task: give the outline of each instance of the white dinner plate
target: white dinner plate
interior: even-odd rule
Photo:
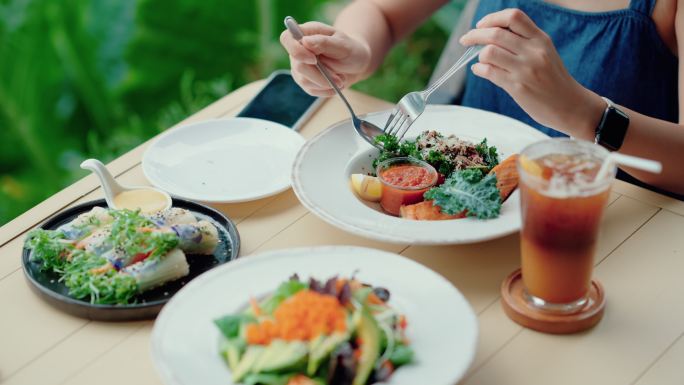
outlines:
[[[193,280],[173,297],[164,308],[155,322],[151,340],[151,349],[153,361],[165,385],[232,385],[229,369],[219,353],[220,334],[212,320],[244,309],[250,297],[258,298],[275,290],[278,285],[296,272],[303,281],[309,278],[326,279],[332,276],[348,277],[358,270],[357,277],[360,281],[387,288],[390,292],[390,304],[408,318],[407,336],[415,353],[415,362],[395,371],[387,385],[408,384],[453,385],[462,377],[474,358],[477,340],[478,326],[476,316],[462,294],[444,278],[427,268],[402,256],[378,250],[355,247],[320,247],[314,248],[281,250],[238,260],[216,268]]]
[[[229,118],[231,119],[208,120],[175,128],[161,135],[145,152],[142,163],[144,174],[153,185],[174,195],[185,199],[219,203],[239,202],[263,198],[283,191],[290,187],[290,172],[294,159],[304,140],[299,134],[284,126],[273,122],[250,118]]]
[[[379,152],[355,133],[350,121],[346,120],[327,129],[308,141],[302,148],[296,158],[292,174],[294,191],[303,205],[320,218],[341,229],[357,235],[386,242],[406,244],[448,244],[471,243],[500,237],[517,231],[521,228],[519,194],[517,189],[503,204],[500,216],[496,219],[482,220],[470,218],[441,221],[414,221],[391,216],[381,212],[378,205],[362,201],[355,195],[350,187],[350,175],[354,173],[373,173],[372,162]],[[435,130],[446,135],[453,134],[473,142],[479,142],[486,137],[489,144],[497,146],[501,160],[510,155],[519,152],[527,145],[549,137],[535,129],[518,121],[498,114],[460,106],[428,105],[426,110],[406,134],[406,138],[415,138],[425,130]],[[382,127],[389,116],[389,111],[368,114],[365,118]]]

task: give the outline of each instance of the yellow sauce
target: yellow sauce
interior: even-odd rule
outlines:
[[[152,213],[160,211],[166,208],[168,203],[166,196],[158,191],[150,189],[139,189],[122,192],[118,194],[114,197],[114,204],[117,209],[129,209],[134,210],[139,209],[144,213]]]

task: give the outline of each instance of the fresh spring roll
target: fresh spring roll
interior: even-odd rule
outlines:
[[[208,221],[203,220],[193,224],[180,224],[171,226],[170,229],[176,233],[180,239],[179,248],[189,254],[198,254],[209,255],[213,254],[218,244],[218,231],[214,225]]]
[[[111,228],[109,226],[99,229],[98,229],[93,232],[88,236],[81,240],[77,245],[78,248],[82,248],[87,251],[97,255],[101,255],[110,250],[112,246],[108,239],[111,233]]]
[[[111,233],[111,227],[105,227],[94,232],[89,236],[80,241],[77,245],[78,248],[81,248],[88,252],[104,257],[117,271],[133,263],[136,258],[140,258],[140,256],[135,255],[131,255],[122,247],[115,247],[108,238]]]
[[[193,214],[188,210],[180,208],[175,207],[171,207],[150,216],[149,217],[154,223],[160,227],[163,227],[181,224],[188,224],[195,223],[198,221]]]
[[[189,274],[189,267],[184,253],[179,249],[173,249],[166,255],[161,258],[148,259],[128,266],[122,269],[120,273],[129,274],[135,278],[138,285],[139,292],[143,292],[150,289],[160,286],[167,282],[175,280],[185,276]]]
[[[174,233],[179,239],[179,248],[189,254],[204,254],[209,255],[213,253],[218,243],[218,232],[214,225],[207,221],[200,221],[200,222],[189,224],[181,224],[159,229],[155,229],[148,233],[151,238],[163,232]],[[82,248],[97,255],[100,255],[107,259],[115,269],[120,270],[146,257],[145,255],[134,255],[129,253],[124,249],[120,247],[114,247],[108,238],[111,233],[111,229],[107,227],[95,232],[78,243],[78,247]]]
[[[77,218],[62,226],[57,230],[62,232],[68,240],[79,240],[87,236],[97,229],[107,225],[113,221],[113,217],[109,214],[109,210],[98,206],[91,208],[91,211],[81,214]]]
[[[109,237],[111,234],[111,227],[105,227],[94,232],[89,236],[77,243],[76,247],[83,249],[88,252],[104,257],[116,270],[120,270],[125,267],[143,259],[147,258],[148,254],[135,254],[128,251],[123,247],[115,247]],[[161,234],[161,230],[156,229],[151,232],[146,234],[150,237]]]

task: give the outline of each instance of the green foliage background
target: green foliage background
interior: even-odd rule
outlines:
[[[78,166],[83,159],[93,157],[109,161],[245,83],[267,76],[274,69],[288,67],[287,57],[278,42],[283,17],[289,14],[302,21],[315,19],[330,22],[344,1],[305,0],[19,0],[0,0],[0,226],[86,174]],[[375,76],[355,86],[359,90],[389,100],[395,100],[404,93],[424,87],[462,5],[462,0],[450,4],[406,41],[398,45]]]

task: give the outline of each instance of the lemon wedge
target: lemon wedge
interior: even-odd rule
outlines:
[[[521,155],[519,158],[520,165],[525,171],[531,175],[538,177],[543,177],[543,170],[541,166],[535,161],[524,155]]]
[[[380,201],[382,193],[382,186],[380,180],[376,177],[370,176],[363,174],[351,174],[351,184],[354,191],[360,198],[369,201],[377,202]]]

